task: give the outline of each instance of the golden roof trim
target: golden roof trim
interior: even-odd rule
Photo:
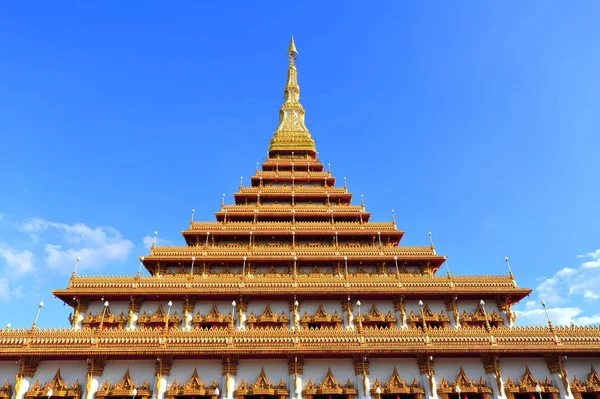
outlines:
[[[85,355],[92,349],[99,354],[133,354],[151,351],[153,347],[162,352],[166,347],[173,354],[201,350],[206,353],[250,353],[259,349],[264,353],[272,351],[277,354],[284,349],[289,351],[322,353],[324,343],[328,346],[335,345],[338,353],[367,350],[371,353],[394,351],[398,353],[409,354],[421,353],[426,345],[431,353],[441,352],[445,353],[486,352],[492,348],[490,337],[494,336],[493,349],[498,352],[519,354],[547,352],[596,353],[600,351],[600,327],[555,327],[552,333],[547,326],[500,328],[491,328],[489,332],[484,328],[462,327],[458,329],[454,328],[428,329],[426,333],[416,328],[394,328],[353,330],[326,328],[318,330],[301,329],[293,331],[288,328],[262,328],[231,331],[225,328],[210,330],[163,329],[159,328],[129,330],[107,329],[99,333],[90,330],[54,329],[18,330],[0,331],[0,358],[21,355],[43,355],[48,354],[70,356],[77,353]],[[556,337],[560,339],[561,344],[557,346]]]

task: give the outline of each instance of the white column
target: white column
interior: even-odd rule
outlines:
[[[192,312],[187,311],[185,314],[184,326],[187,331],[188,329],[188,331],[192,329],[192,324],[193,316]]]
[[[100,386],[100,384],[99,377],[91,377],[88,381],[86,388],[85,398],[88,399],[94,399],[95,395],[95,394],[98,390]]]
[[[164,393],[166,392],[167,388],[167,379],[165,375],[157,375],[157,381],[156,388],[157,386],[156,393],[156,399],[164,399]]]
[[[303,379],[301,374],[297,373],[298,374],[290,374],[289,376],[290,398],[291,399],[302,399]]]
[[[429,375],[425,374],[421,374],[422,380],[422,385],[424,388],[426,397],[429,399],[438,399],[437,390],[436,386],[437,386],[435,379],[435,374],[431,373],[431,377]]]
[[[73,329],[76,330],[81,330],[82,328],[82,321],[84,318],[84,316],[81,312],[77,314],[77,318],[74,321]]]
[[[14,399],[24,399],[25,395],[25,394],[29,389],[32,384],[33,377],[23,377],[20,384],[19,385],[15,390]]]
[[[238,314],[242,316],[240,317],[239,318],[239,325],[240,329],[245,329],[246,327],[246,319],[247,321],[246,311],[245,313],[242,309],[242,312]]]
[[[566,390],[562,379],[560,374],[556,373],[557,374],[551,374],[551,379],[554,385],[558,388],[559,392],[561,398],[566,399],[574,399],[574,397],[571,392],[570,385],[567,379],[567,387],[568,389]]]
[[[492,390],[493,399],[507,399],[504,391],[504,382],[500,376],[496,380],[496,375],[493,373],[486,374],[487,384]]]

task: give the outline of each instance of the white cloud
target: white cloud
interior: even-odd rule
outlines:
[[[597,249],[596,251],[588,253],[585,255],[581,255],[578,257],[587,258],[585,257],[593,259],[584,263],[583,263],[582,267],[585,268],[596,268],[600,267],[600,249]]]
[[[12,248],[5,244],[0,243],[0,258],[4,259],[4,262],[8,273],[20,276],[32,273],[35,269],[35,256],[30,250],[22,250],[22,251]]]
[[[33,218],[19,227],[21,231],[30,233],[40,240],[45,241],[44,248],[46,255],[46,263],[51,269],[70,270],[74,267],[77,256],[81,256],[80,267],[98,266],[110,262],[121,262],[125,260],[133,248],[133,244],[130,240],[124,239],[116,229],[109,227],[90,227],[82,223],[69,224],[52,222],[37,218]]]
[[[552,276],[542,278],[535,290],[538,301],[529,300],[525,303],[524,310],[516,310],[519,324],[531,324],[538,325],[548,323],[544,311],[540,304],[542,300],[546,303],[549,315],[553,323],[557,325],[582,324],[591,324],[600,323],[600,313],[589,315],[587,309],[597,309],[597,302],[600,298],[600,275],[596,268],[600,267],[600,249],[577,257],[586,260],[577,268],[566,267],[559,270]]]
[[[151,247],[154,240],[154,236],[144,236],[142,240],[145,248],[149,250]],[[157,236],[156,241],[156,245],[159,246],[166,246],[173,245],[171,241],[162,239]]]

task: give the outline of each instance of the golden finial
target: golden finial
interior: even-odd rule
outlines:
[[[287,157],[291,152],[300,153],[302,158],[308,153],[313,158],[316,151],[314,140],[311,135],[305,124],[305,112],[299,101],[300,95],[300,87],[298,83],[298,74],[295,63],[298,53],[293,36],[287,53],[289,61],[288,75],[284,92],[284,102],[280,110],[279,126],[276,131],[274,136],[271,140],[269,150],[269,157],[276,158],[283,152]]]
[[[290,43],[288,50],[288,57],[291,59],[296,59],[298,55],[298,52],[296,48],[293,35],[292,35]]]

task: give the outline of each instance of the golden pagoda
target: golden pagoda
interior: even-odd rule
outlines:
[[[293,38],[288,51],[289,67],[278,126],[270,142],[267,159],[256,170],[248,186],[240,185],[233,204],[221,203],[214,222],[192,220],[183,234],[185,246],[152,246],[149,254],[139,260],[151,276],[80,276],[73,273],[67,287],[52,293],[74,309],[68,329],[0,329],[0,385],[0,399],[49,398],[234,399],[585,399],[600,398],[600,329],[596,327],[515,326],[514,305],[532,292],[517,286],[512,272],[502,276],[464,276],[437,273],[446,258],[437,254],[432,241],[426,246],[401,246],[404,232],[397,228],[396,221],[374,222],[363,201],[355,206],[345,181],[342,186],[318,158],[315,142],[305,123],[296,64],[298,53]]]

